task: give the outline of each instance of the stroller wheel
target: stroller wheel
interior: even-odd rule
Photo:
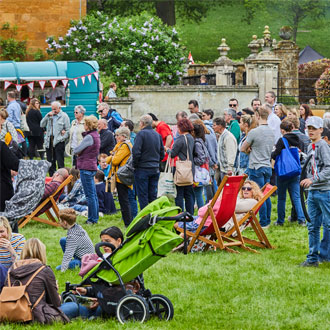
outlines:
[[[174,309],[173,305],[169,299],[165,296],[159,294],[155,294],[150,297],[149,302],[149,310],[151,315],[155,315],[159,320],[163,320],[168,321],[172,319],[174,315]]]
[[[146,301],[143,297],[136,295],[125,295],[118,303],[116,313],[117,318],[120,323],[123,324],[130,321],[136,321],[142,323],[150,318],[148,305]]]
[[[74,302],[77,303],[77,301],[76,297],[73,293],[69,292],[63,292],[61,296],[62,303]]]

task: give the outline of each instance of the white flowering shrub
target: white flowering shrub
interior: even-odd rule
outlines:
[[[72,22],[70,28],[65,36],[57,38],[49,37],[45,40],[48,44],[47,53],[60,60],[97,60],[102,71],[120,86],[137,85],[147,85],[178,84],[183,72],[183,65],[186,60],[183,50],[179,43],[179,38],[176,30],[163,24],[160,19],[145,13],[137,17],[111,19],[105,15],[99,12],[88,15],[81,21]]]

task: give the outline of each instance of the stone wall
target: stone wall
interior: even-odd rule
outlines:
[[[177,112],[183,110],[189,113],[188,108],[188,100],[195,99],[200,103],[200,110],[211,108],[215,112],[215,116],[223,114],[224,109],[228,107],[228,102],[230,98],[237,98],[239,102],[239,109],[250,106],[251,100],[258,96],[258,88],[250,86],[215,86],[209,85],[207,86],[166,86],[162,87],[158,86],[136,86],[128,88],[129,98],[134,100],[130,109],[125,112],[131,111],[131,118],[135,123],[144,114],[151,112],[155,114],[159,119],[171,124],[175,123],[175,116]],[[114,108],[116,100],[111,101]]]
[[[47,46],[45,41],[48,36],[57,36],[64,35],[67,31],[69,27],[71,19],[76,20],[82,16],[86,15],[86,0],[0,0],[0,19],[1,25],[8,21],[11,26],[17,25],[18,39],[21,40],[27,40],[27,47],[32,53],[40,49],[45,50]]]

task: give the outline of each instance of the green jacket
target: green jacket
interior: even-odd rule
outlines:
[[[237,141],[237,145],[239,144],[240,140],[240,136],[241,132],[239,124],[237,120],[231,120],[230,124],[229,122],[228,130],[233,134]]]

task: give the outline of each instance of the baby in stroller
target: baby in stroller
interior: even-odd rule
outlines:
[[[98,317],[102,315],[102,309],[99,303],[92,286],[85,287],[78,287],[72,292],[81,297],[76,302],[70,301],[66,302],[61,305],[61,309],[70,319],[78,317],[89,318],[94,317]],[[123,241],[123,233],[118,227],[112,226],[102,231],[100,235],[101,242],[111,243],[115,248],[119,247]],[[108,245],[103,247],[105,258],[111,254],[112,250]]]
[[[142,323],[153,316],[166,321],[172,319],[174,311],[171,301],[163,295],[153,294],[145,288],[141,273],[162,258],[176,246],[182,242],[182,238],[174,232],[173,226],[176,221],[184,221],[184,214],[178,214],[180,209],[170,204],[167,197],[163,196],[151,203],[141,211],[126,230],[124,236],[117,227],[111,227],[101,233],[101,243],[96,244],[95,249],[97,256],[103,260],[96,264],[87,274],[81,284],[66,284],[66,291],[62,293],[62,310],[70,317],[81,316],[85,317],[116,316],[120,323],[125,323],[129,321],[137,321]],[[104,247],[105,255],[100,251],[100,247]]]

